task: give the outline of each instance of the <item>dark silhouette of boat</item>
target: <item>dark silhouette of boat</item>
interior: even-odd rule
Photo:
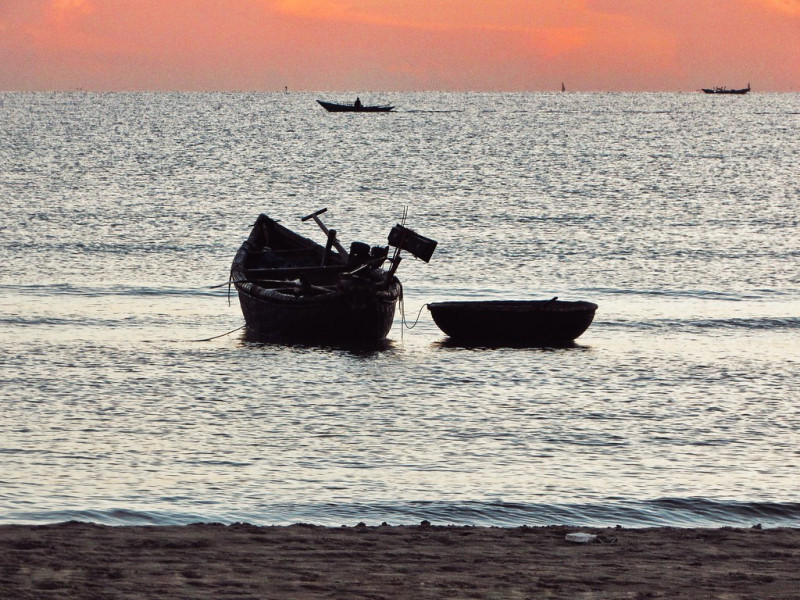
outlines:
[[[747,88],[735,89],[729,89],[725,87],[703,88],[702,87],[702,91],[707,94],[725,94],[742,95],[750,92],[751,88],[749,82]]]
[[[399,240],[390,236],[390,243],[396,247],[393,258],[388,257],[389,246],[370,246],[361,242],[352,242],[348,253],[338,242],[335,230],[326,228],[318,217],[327,209],[322,209],[301,220],[313,219],[327,235],[326,246],[321,245],[292,231],[264,214],[259,215],[248,237],[237,251],[231,266],[230,283],[236,287],[248,331],[248,339],[267,341],[327,341],[339,343],[380,341],[385,338],[391,327],[402,287],[395,273],[400,260],[399,251],[405,249],[417,255],[409,243],[429,240],[398,224],[392,231],[401,229],[403,234]],[[434,249],[429,247],[428,261]],[[383,268],[387,261],[391,268]]]
[[[597,307],[594,303],[582,301],[558,301],[557,297],[549,300],[450,301],[427,304],[437,326],[455,342],[469,344],[530,346],[561,345],[569,344],[585,332],[593,320]]]
[[[370,106],[361,104],[359,100],[352,104],[345,104],[328,102],[320,100],[316,101],[329,112],[389,112],[393,111],[395,107],[391,105],[374,105]]]

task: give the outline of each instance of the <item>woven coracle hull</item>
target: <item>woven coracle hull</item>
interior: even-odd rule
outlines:
[[[342,291],[322,296],[302,298],[281,298],[257,293],[262,289],[246,290],[239,287],[239,299],[250,339],[313,341],[374,341],[384,339],[390,330],[394,319],[396,303],[399,296],[399,283],[395,282],[389,289],[369,292],[364,290]]]
[[[309,239],[288,229],[263,213],[257,219],[248,237],[237,251],[231,266],[231,281],[238,293],[249,340],[288,341],[370,342],[384,339],[390,330],[402,289],[399,280],[379,266],[373,266],[373,256],[368,254],[359,262],[352,262]],[[384,247],[375,260],[375,264],[381,263],[386,252]]]
[[[572,302],[552,300],[526,301],[507,300],[503,301],[446,302],[430,303],[428,307],[437,326],[455,341],[475,343],[505,343],[519,345],[565,344],[573,341],[586,331],[593,320],[598,305],[589,302],[579,301]]]

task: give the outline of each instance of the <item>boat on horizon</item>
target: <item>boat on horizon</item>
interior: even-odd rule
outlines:
[[[594,303],[583,301],[561,301],[556,297],[546,300],[447,301],[427,304],[436,325],[454,342],[460,344],[498,346],[506,345],[517,346],[564,346],[570,344],[587,330],[593,319],[598,306]]]
[[[236,287],[249,338],[256,341],[324,342],[345,343],[378,342],[385,338],[392,326],[397,301],[402,295],[401,283],[395,275],[400,259],[400,250],[405,250],[426,261],[430,260],[436,243],[399,224],[391,229],[388,246],[370,246],[362,242],[353,242],[348,252],[338,243],[336,230],[326,228],[318,216],[328,209],[323,209],[304,217],[300,221],[314,220],[328,237],[324,246],[287,228],[265,214],[259,215],[248,237],[242,244],[232,262],[229,284]],[[394,255],[389,257],[389,245],[396,247]]]
[[[363,105],[358,98],[354,103],[350,104],[334,103],[321,100],[316,100],[327,112],[389,112],[393,111],[395,107],[391,105]]]
[[[729,89],[725,87],[703,88],[702,87],[702,91],[707,94],[725,94],[742,95],[752,91],[749,82],[746,88],[736,89]]]

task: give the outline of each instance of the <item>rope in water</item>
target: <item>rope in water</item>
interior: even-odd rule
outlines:
[[[423,309],[429,305],[427,303],[422,305],[419,310],[417,317],[412,325],[408,325],[406,321],[405,316],[404,306],[401,300],[401,310],[402,320],[405,328],[409,329],[413,329],[417,325],[421,315]]]
[[[193,342],[204,342],[213,340],[222,337],[229,335],[245,328],[246,324],[240,327],[219,335],[203,339],[191,340],[186,341]]]
[[[400,284],[401,293],[400,298],[400,305],[401,321],[402,325],[401,330],[401,339],[404,329],[413,329],[417,325],[421,315],[422,310],[429,304],[427,303],[422,305],[419,310],[417,317],[413,324],[409,326],[406,321],[405,307],[404,302],[404,295],[403,291],[402,284]]]

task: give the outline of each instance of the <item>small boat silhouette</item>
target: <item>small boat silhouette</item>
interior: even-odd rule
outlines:
[[[728,89],[725,87],[703,88],[702,87],[702,91],[707,94],[728,94],[741,95],[750,92],[751,88],[749,82],[746,88],[736,89]]]
[[[328,102],[320,100],[316,101],[329,112],[389,112],[393,111],[395,107],[390,105],[376,105],[370,106],[361,104],[358,100],[352,104],[345,104]]]

